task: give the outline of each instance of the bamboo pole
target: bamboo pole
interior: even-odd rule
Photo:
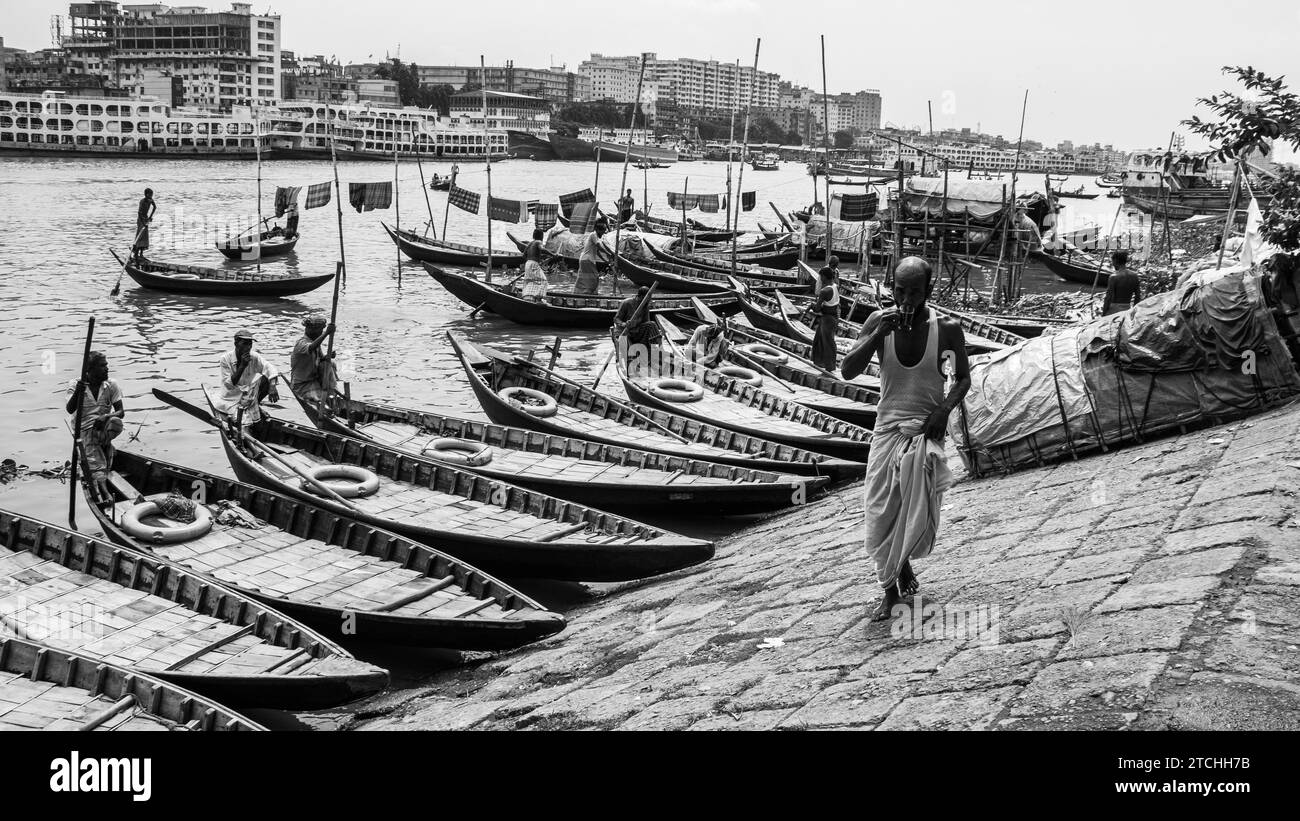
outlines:
[[[416,152],[417,166],[419,171],[422,189],[429,217],[425,232],[426,237],[430,228],[434,228],[434,217],[432,212],[431,203],[428,192],[429,191],[423,171],[422,166],[422,160],[418,151]],[[435,229],[435,239],[437,238]]]
[[[737,196],[743,196],[744,157],[748,149],[748,137],[751,115],[752,101],[756,90],[759,55],[761,47],[761,38],[757,38],[756,43],[754,63],[754,73],[751,83],[751,92],[746,103],[745,120],[742,141],[742,159],[737,178],[736,192]],[[736,203],[737,207],[733,208],[734,223],[731,227],[732,233],[731,274],[735,277],[737,266],[737,240],[739,217],[741,212],[740,203]]]
[[[492,280],[492,267],[493,263],[492,248],[491,201],[492,197],[491,174],[491,156],[490,135],[488,127],[485,56],[480,54],[481,76],[482,81],[481,94],[484,122],[484,144],[487,180],[487,201],[485,210],[487,222],[487,248],[488,254],[485,281],[490,284]]]
[[[338,228],[340,258],[338,272],[335,284],[335,301],[337,304],[337,296],[340,275],[344,282],[346,281],[346,263],[343,233],[342,197],[337,166],[336,143],[336,134],[338,114],[337,109],[331,122],[330,140],[332,166],[334,176],[336,208]],[[331,338],[330,350],[332,351],[333,336]],[[329,109],[327,105],[327,114]]]
[[[262,209],[262,175],[261,152],[262,131],[260,117],[260,104],[254,108],[255,126],[255,148],[257,164],[257,214],[258,222],[256,227],[258,247],[258,258],[260,262],[261,250],[260,241],[263,224]]]
[[[686,199],[689,182],[689,176],[687,176],[684,181],[682,197],[682,218],[680,240],[680,247],[683,254],[689,253],[689,249],[687,245],[687,220],[686,216],[687,206]]]
[[[1017,150],[1012,172],[1010,207],[1014,209],[1016,201],[1016,186],[1018,178],[1019,164],[1023,146],[1023,136],[1027,107],[1028,90],[1026,89],[1022,106],[1022,117],[1017,145]],[[1019,292],[1019,276],[1013,276],[1014,262],[1014,257],[1008,271],[1008,301],[1012,301]]]
[[[1164,233],[1167,244],[1167,249],[1169,256],[1169,264],[1173,265],[1172,246],[1172,239],[1170,230],[1169,215],[1169,201],[1170,191],[1164,189]],[[1172,132],[1167,150],[1172,165],[1172,147],[1174,143],[1176,132]],[[1166,189],[1164,175],[1162,172],[1160,180],[1161,188]]]
[[[825,258],[828,265],[833,252],[831,217],[831,196],[829,150],[829,101],[825,61],[825,36],[820,34],[821,54],[821,70],[823,82],[823,112],[824,116],[823,133],[823,144],[826,164],[825,173],[825,201],[824,216],[826,228],[825,237]]]
[[[733,75],[733,106],[731,114],[727,152],[727,191],[728,197],[726,219],[726,225],[730,226],[732,222],[732,214],[734,206],[731,187],[733,158],[731,147],[734,142],[734,135],[735,121],[738,107],[739,87],[739,59],[737,58],[735,71]]]
[[[1234,221],[1242,171],[1240,158],[1235,167],[1229,202],[1229,208],[1221,240],[1219,254],[1215,270],[1221,269],[1226,249],[1226,242],[1229,237]]]
[[[447,229],[449,217],[450,199],[451,189],[455,187],[459,169],[457,164],[454,163],[451,172],[451,181],[448,189],[444,215],[444,225],[442,235],[445,242],[447,238]]]
[[[68,519],[70,528],[76,531],[77,525],[75,517],[79,462],[81,454],[82,424],[86,374],[87,365],[93,342],[95,319],[92,315],[88,321],[80,375],[76,385],[78,392],[76,396],[73,430],[73,451],[70,464],[69,499]]]
[[[643,53],[641,63],[635,100],[632,106],[631,121],[629,125],[629,141],[626,147],[622,175],[622,179],[619,189],[620,200],[626,188],[627,173],[631,152],[631,140],[635,125],[636,109],[640,105],[642,86],[646,61],[645,53]],[[616,226],[614,242],[614,257],[612,263],[612,283],[616,293],[618,293],[618,281],[620,274],[619,263],[621,229],[623,221],[620,213],[616,218]]]
[[[396,229],[399,234],[401,230],[400,213],[400,181],[399,148],[401,118],[394,115],[393,126],[394,196],[395,218]],[[400,243],[397,248],[397,274],[399,289],[402,281],[402,257]]]

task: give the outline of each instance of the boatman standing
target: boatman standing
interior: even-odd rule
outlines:
[[[811,353],[813,364],[827,372],[834,372],[837,366],[836,332],[840,315],[840,295],[837,280],[838,257],[831,256],[828,261],[828,265],[819,271],[819,286],[812,306],[814,335]]]
[[[217,410],[238,419],[242,410],[242,425],[249,426],[261,420],[260,401],[269,397],[272,402],[280,402],[276,385],[277,371],[258,354],[252,351],[254,339],[251,331],[244,329],[236,333],[234,339],[234,350],[223,355],[220,361],[221,377],[221,393],[214,402]]]
[[[631,189],[627,189],[626,194],[617,203],[619,210],[619,219],[621,223],[625,223],[632,219],[635,209],[635,201]]]
[[[68,413],[75,413],[78,393],[82,394],[81,445],[90,478],[101,495],[107,495],[107,477],[112,468],[114,449],[111,443],[123,430],[124,405],[122,392],[116,382],[110,379],[107,357],[102,351],[92,351],[88,357],[84,374],[70,389],[66,409]]]
[[[578,278],[573,290],[576,294],[595,294],[598,289],[600,273],[598,266],[609,262],[609,254],[602,241],[607,228],[603,221],[597,221],[592,232],[587,233],[584,237],[579,260]]]
[[[145,250],[149,248],[149,226],[156,209],[156,204],[153,198],[153,192],[152,188],[146,188],[138,206],[136,228],[136,235],[132,248],[132,259],[137,261],[141,259]]]
[[[871,314],[854,349],[845,358],[841,369],[846,380],[861,374],[874,356],[879,358],[881,393],[868,463],[865,489],[866,547],[875,564],[876,576],[885,594],[872,615],[874,621],[888,620],[895,606],[920,588],[910,561],[928,556],[935,542],[943,493],[952,484],[943,446],[949,415],[960,403],[970,387],[970,376],[961,324],[939,315],[925,304],[933,288],[932,266],[918,256],[901,259],[893,281],[894,307]],[[945,368],[954,381],[945,394]]]
[[[1127,251],[1117,250],[1112,255],[1113,272],[1109,278],[1102,312],[1103,316],[1124,312],[1140,301],[1140,281],[1137,275],[1127,268],[1129,256]]]
[[[322,368],[323,361],[334,358],[336,352],[322,353],[321,348],[334,334],[335,326],[329,323],[324,314],[316,312],[303,319],[304,335],[295,344],[291,357],[291,369],[290,386],[295,395],[323,407],[333,394],[335,387],[331,368]]]

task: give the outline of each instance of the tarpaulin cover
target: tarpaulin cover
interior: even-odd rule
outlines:
[[[972,219],[987,219],[995,217],[1004,207],[1004,183],[961,179],[949,176],[947,192],[947,214],[958,217],[968,210]],[[944,178],[911,177],[906,180],[902,201],[915,215],[926,211],[933,219],[940,216],[944,202]],[[1010,187],[1006,186],[1006,196],[1010,197]]]
[[[990,470],[1009,470],[1131,442],[1140,442],[1170,429],[1258,411],[1300,392],[1300,380],[1261,294],[1258,273],[1236,271],[1203,284],[1193,283],[1148,299],[1126,312],[1099,319],[1053,338],[1039,338],[972,364],[972,388],[959,411],[950,420],[950,431],[969,469],[978,474]],[[1043,352],[1050,346],[1055,363]],[[1079,386],[1087,395],[1080,401]]]
[[[880,223],[875,221],[863,222],[851,222],[831,220],[832,240],[831,251],[858,253],[861,242],[870,243],[872,238],[880,233]],[[815,215],[808,220],[806,231],[809,242],[824,240],[826,230],[826,217]],[[864,239],[863,231],[867,232]]]

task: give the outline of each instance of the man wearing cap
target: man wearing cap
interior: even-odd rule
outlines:
[[[214,403],[219,411],[238,418],[242,409],[242,424],[250,425],[261,420],[260,401],[267,397],[273,402],[280,402],[276,385],[277,371],[258,354],[252,351],[254,338],[251,330],[241,329],[234,336],[234,350],[223,355],[220,361],[221,375],[221,394]]]
[[[335,333],[335,326],[329,323],[323,313],[314,313],[303,319],[304,335],[295,344],[291,357],[291,386],[295,395],[316,403],[324,404],[333,391],[332,369],[322,368],[322,360],[332,359],[335,355],[332,350],[326,357],[321,352],[321,347]]]

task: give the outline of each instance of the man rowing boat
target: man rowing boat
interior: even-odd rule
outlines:
[[[138,205],[136,227],[137,233],[132,248],[132,260],[137,261],[143,258],[144,252],[150,246],[149,227],[156,209],[156,203],[153,199],[153,192],[152,188],[146,188],[143,196]]]
[[[879,357],[881,392],[867,469],[864,506],[867,526],[866,547],[875,563],[877,580],[885,592],[873,615],[874,622],[889,618],[894,607],[919,588],[910,561],[929,556],[936,538],[942,495],[952,482],[943,447],[948,418],[971,386],[963,330],[958,322],[939,315],[925,304],[933,288],[932,266],[920,257],[908,257],[899,262],[893,287],[895,306],[869,316],[859,340],[841,364],[844,379],[851,379],[862,373],[875,355]],[[945,395],[945,365],[949,366],[954,383]]]
[[[254,337],[250,330],[240,330],[234,336],[234,350],[223,355],[219,362],[221,371],[221,394],[214,401],[217,411],[238,418],[242,409],[242,424],[246,426],[261,421],[260,401],[267,397],[273,402],[280,402],[275,382],[277,371],[258,354],[252,351]]]

